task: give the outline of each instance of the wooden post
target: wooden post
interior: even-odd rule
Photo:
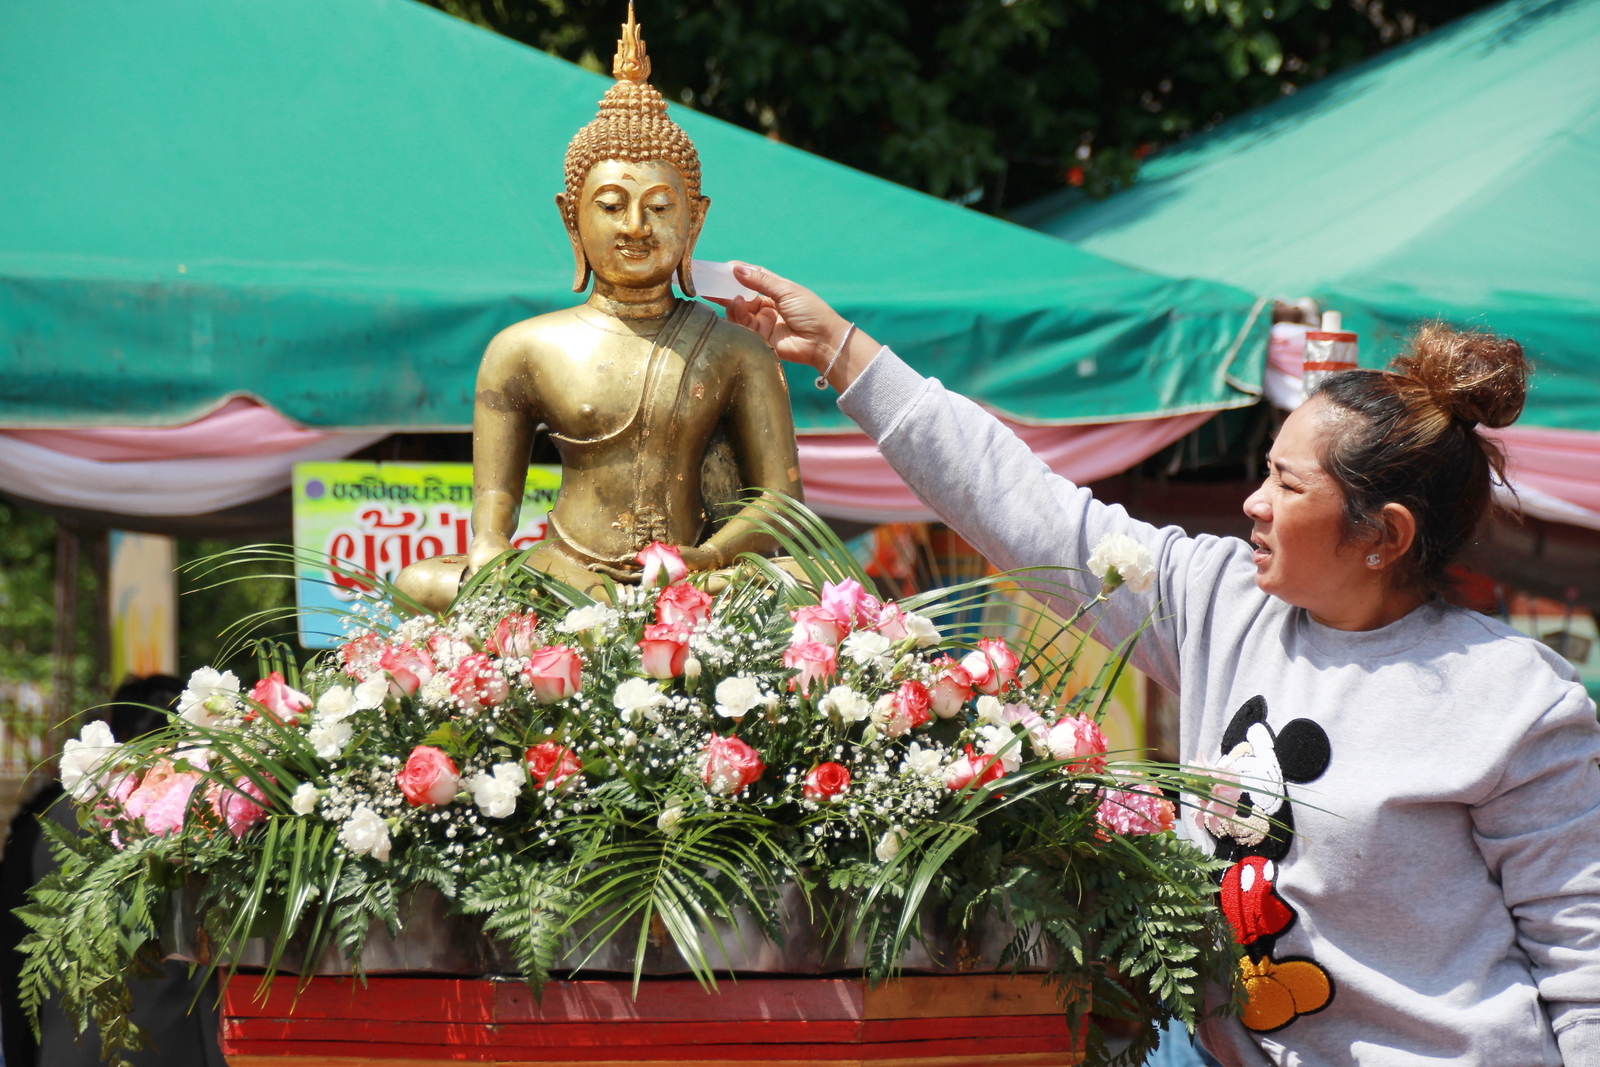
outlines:
[[[54,671],[52,701],[51,754],[59,752],[66,737],[72,735],[76,710],[74,686],[74,663],[77,651],[76,630],[78,602],[78,574],[81,540],[76,528],[63,524],[58,527],[55,572],[55,624],[53,646]]]

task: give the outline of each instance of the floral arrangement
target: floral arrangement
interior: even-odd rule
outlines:
[[[880,600],[852,558],[808,512],[773,507],[773,528],[809,574],[804,583],[751,556],[728,578],[689,577],[673,548],[655,544],[641,553],[642,581],[596,602],[510,558],[474,577],[447,616],[351,616],[347,642],[304,667],[264,649],[261,679],[246,689],[231,672],[196,670],[166,730],[121,746],[98,721],[65,746],[60,769],[85,833],[51,832],[61,870],[33,891],[23,995],[34,1008],[54,989],[82,1030],[97,1025],[108,1053],[141,1040],[127,1020],[127,976],[156,957],[173,890],[183,886],[218,961],[255,936],[271,941],[270,974],[292,941],[309,961],[333,945],[356,965],[374,920],[397,932],[402,894],[430,885],[506,945],[524,978],[536,985],[582,961],[565,955],[577,940],[631,936],[659,921],[701,980],[714,981],[700,933],[741,910],[781,942],[774,890],[798,885],[833,936],[863,945],[870,978],[894,975],[930,904],[963,936],[997,922],[1014,931],[1003,964],[1049,968],[1070,1015],[1124,1018],[1137,1032],[1123,1062],[1138,1062],[1164,1020],[1198,1021],[1204,981],[1229,982],[1236,956],[1214,904],[1214,864],[1173,835],[1174,795],[1205,789],[1170,769],[1113,759],[1098,723],[1110,675],[1069,697],[1058,688],[1070,658],[1060,628],[990,636],[951,623],[994,595],[994,579],[896,603]],[[1102,545],[1093,564],[1102,581],[1089,603],[1150,582],[1150,562],[1137,545]],[[1060,593],[1037,575],[1002,580]],[[1105,1052],[1097,1026],[1090,1025],[1091,1059]]]

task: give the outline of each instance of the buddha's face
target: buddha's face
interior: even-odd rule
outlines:
[[[619,288],[642,289],[666,284],[692,250],[704,213],[703,202],[692,202],[678,167],[663,161],[636,163],[608,160],[596,164],[590,171],[575,206],[577,229],[576,244],[599,280]]]

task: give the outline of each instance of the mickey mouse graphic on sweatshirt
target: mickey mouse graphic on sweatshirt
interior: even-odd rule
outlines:
[[[1248,1029],[1263,1033],[1281,1030],[1301,1016],[1323,1010],[1334,999],[1333,983],[1322,967],[1309,957],[1276,955],[1276,942],[1296,922],[1296,913],[1276,891],[1277,867],[1293,845],[1294,827],[1292,805],[1285,795],[1285,783],[1309,783],[1324,774],[1332,753],[1325,730],[1309,719],[1295,719],[1276,732],[1267,723],[1267,702],[1255,695],[1236,712],[1223,735],[1213,798],[1201,805],[1200,823],[1214,840],[1216,857],[1233,862],[1221,879],[1220,904],[1246,954],[1239,967],[1248,999],[1241,1020]]]

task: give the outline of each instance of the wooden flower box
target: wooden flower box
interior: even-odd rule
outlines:
[[[714,992],[689,979],[660,978],[643,981],[635,999],[629,981],[552,981],[540,1000],[520,981],[427,977],[377,977],[364,984],[350,977],[316,977],[297,995],[295,977],[276,977],[265,991],[255,976],[237,973],[226,989],[221,1040],[230,1067],[414,1067],[460,1063],[593,1066],[653,1063],[726,1067],[732,1063],[828,1067],[987,1067],[1080,1064],[1082,1037],[1068,1027],[1051,986],[1036,976],[975,975],[908,977],[872,988],[862,979],[821,977],[750,978],[721,982]]]

